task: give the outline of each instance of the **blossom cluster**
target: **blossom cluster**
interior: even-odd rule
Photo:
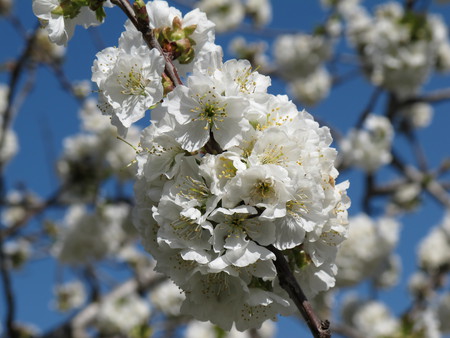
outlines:
[[[147,21],[165,56],[157,49],[128,20],[116,47],[109,47],[98,53],[92,68],[92,79],[99,87],[99,107],[124,136],[132,132],[135,123],[151,108],[151,124],[142,131],[136,160],[137,172],[133,221],[141,236],[145,247],[157,261],[156,270],[169,276],[186,295],[180,310],[202,321],[210,321],[226,330],[257,328],[268,319],[293,313],[296,308],[279,284],[274,251],[281,251],[306,294],[312,296],[335,285],[337,248],[347,235],[348,182],[336,183],[338,172],[334,164],[337,155],[329,129],[318,124],[308,112],[299,110],[286,96],[269,94],[270,78],[260,74],[245,60],[222,61],[222,49],[214,44],[214,25],[198,8],[184,15],[164,1],[149,1],[139,14]],[[90,214],[80,207],[74,207],[67,220],[68,225],[53,250],[60,259],[75,263],[88,257],[74,255],[81,244],[102,237],[105,241],[91,246],[90,257],[102,258],[120,246],[122,214],[119,209],[106,208]],[[92,10],[92,4],[64,13],[62,22],[59,8],[44,8],[42,0],[34,0],[35,12],[48,22],[50,30],[67,26],[64,34],[59,31],[56,37],[64,43],[70,35],[73,23],[91,24],[82,15],[83,10]],[[86,137],[84,142],[67,142],[67,158],[60,167],[67,178],[80,173],[70,160],[85,152],[92,163],[104,158],[104,154],[95,155],[94,141]],[[310,42],[321,56],[315,67],[328,55],[326,44],[321,40],[300,38],[298,48],[285,47],[295,55],[301,52],[301,46]],[[167,72],[168,58],[175,67],[182,81],[177,81]],[[87,119],[85,129],[95,128],[96,124]],[[247,6],[256,5],[258,1],[247,1]]]
[[[346,19],[348,24],[348,36],[358,52],[362,62],[364,70],[372,82],[383,87],[404,98],[416,94],[426,81],[433,70],[444,71],[450,71],[450,44],[447,37],[447,27],[440,16],[429,14],[423,14],[404,9],[400,3],[394,2],[389,2],[378,7],[373,17],[368,14],[364,8],[354,5],[352,9],[345,12]]]
[[[350,165],[359,167],[367,172],[372,173],[379,169],[383,165],[390,163],[392,159],[391,148],[394,136],[394,129],[388,118],[379,115],[369,114],[365,120],[362,129],[353,129],[349,132],[348,136],[340,141],[340,145],[343,164],[347,166]]]

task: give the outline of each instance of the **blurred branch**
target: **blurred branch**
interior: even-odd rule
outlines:
[[[392,151],[393,156],[392,165],[396,168],[403,174],[411,181],[420,184],[431,196],[445,207],[450,209],[450,196],[432,174],[428,173],[423,173],[417,169],[412,166],[406,165],[400,160],[399,156]]]
[[[401,108],[405,106],[420,102],[429,103],[440,103],[444,101],[450,100],[450,88],[446,88],[444,89],[440,89],[430,93],[419,96],[414,97],[406,100],[401,103]]]
[[[0,230],[0,238],[6,238],[13,235],[23,226],[29,222],[31,218],[35,217],[45,211],[49,207],[57,205],[62,194],[66,191],[66,187],[62,186],[52,195],[45,201],[39,204],[27,206],[27,212],[22,219],[11,226],[7,228]]]
[[[0,269],[1,277],[3,288],[4,299],[6,304],[6,320],[5,318],[6,326],[6,331],[9,337],[14,338],[18,336],[14,329],[15,313],[15,305],[13,291],[10,276],[8,269],[6,258],[4,252],[4,238],[0,231]]]

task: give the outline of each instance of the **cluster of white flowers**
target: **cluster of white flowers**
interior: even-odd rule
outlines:
[[[391,286],[396,280],[399,272],[397,266],[393,278],[389,278],[392,273],[388,270],[393,266],[389,263],[397,261],[393,255],[393,251],[398,241],[399,236],[400,224],[392,218],[384,217],[376,221],[376,222],[364,214],[360,214],[349,219],[350,226],[347,240],[343,242],[338,252],[336,263],[338,267],[337,282],[337,286],[342,287],[353,286],[368,278],[376,279],[377,284],[381,286]]]
[[[340,141],[340,147],[344,165],[353,165],[361,168],[370,173],[374,172],[383,165],[390,163],[392,159],[391,150],[391,146],[394,136],[394,130],[388,118],[382,116],[370,114],[366,119],[364,123],[364,129],[352,129],[347,137]]]
[[[278,249],[284,250],[307,294],[311,295],[333,286],[336,269],[334,263],[337,246],[345,237],[347,229],[347,182],[335,186],[337,172],[333,165],[337,152],[330,147],[331,137],[328,128],[320,128],[308,113],[299,111],[285,96],[273,96],[266,92],[271,80],[252,70],[248,61],[231,60],[213,69],[195,69],[185,86],[177,86],[152,113],[153,124],[144,130],[141,142],[143,150],[138,157],[139,179],[136,185],[137,204],[135,222],[144,238],[144,244],[156,259],[158,270],[169,275],[187,294],[182,309],[202,320],[209,320],[228,330],[234,321],[238,330],[259,326],[263,321],[280,313],[290,312],[290,302],[277,285],[273,253],[265,247],[272,244]]]
[[[127,20],[124,31],[119,39],[118,47],[109,47],[98,53],[92,69],[92,79],[97,85],[100,91],[101,110],[105,113],[113,115],[112,122],[120,129],[129,128],[131,124],[142,118],[147,110],[163,98],[164,90],[161,75],[165,66],[163,56],[155,49],[150,50],[143,39],[141,33]],[[174,63],[181,75],[191,71],[196,63],[201,63],[207,55],[215,51],[217,46],[213,44],[214,38],[213,30],[214,24],[206,18],[206,15],[197,9],[190,12],[183,17],[180,11],[168,5],[166,1],[153,1],[147,3],[146,8],[149,15],[150,25],[156,34],[163,50],[175,49]],[[195,57],[196,62],[191,61]]]
[[[331,77],[323,64],[327,60],[332,56],[332,39],[323,34],[316,34],[312,35],[304,34],[297,34],[295,35],[282,35],[276,39],[274,46],[274,55],[277,66],[281,76],[289,83],[291,93],[300,100],[306,104],[312,105],[327,96],[331,85]]]
[[[430,232],[421,242],[418,249],[419,265],[425,270],[431,273],[439,272],[439,269],[450,264],[450,214],[447,213],[444,217],[442,224],[433,228]]]
[[[119,298],[115,297],[108,298],[102,301],[96,319],[96,325],[100,332],[108,336],[116,334],[122,334],[127,336],[131,336],[132,331],[137,329],[140,326],[145,326],[151,314],[149,303],[137,295],[133,293]]]
[[[250,17],[255,26],[261,26],[266,25],[271,19],[272,10],[270,0],[201,0],[196,4],[202,11],[206,13],[209,19],[215,23],[217,32],[225,32],[236,28],[243,22],[246,15]]]
[[[58,173],[67,189],[65,197],[71,200],[82,201],[91,198],[93,194],[100,187],[101,181],[114,175],[121,180],[125,180],[133,178],[135,174],[135,168],[131,165],[136,154],[130,145],[116,138],[117,132],[115,127],[111,125],[110,118],[103,115],[97,107],[97,101],[93,99],[87,99],[80,111],[83,132],[65,139],[63,153],[57,164]],[[140,131],[136,126],[132,126],[128,129],[127,140],[130,144],[137,144],[140,136]]]
[[[86,293],[85,289],[83,285],[80,281],[73,281],[62,284],[56,286],[53,291],[54,293],[55,299],[53,302],[53,306],[59,311],[69,311],[76,308],[80,307],[85,302],[86,298]]]
[[[448,62],[450,55],[450,47],[447,35],[447,27],[440,17],[434,15],[417,13],[410,11],[405,11],[399,2],[389,2],[378,7],[373,18],[361,7],[347,12],[349,40],[353,43],[361,58],[364,70],[372,82],[394,92],[401,97],[407,97],[415,94],[427,80],[432,70],[436,68],[441,71],[449,71]]]
[[[129,219],[130,207],[126,204],[105,205],[90,213],[84,205],[79,205],[75,204],[69,208],[64,220],[62,229],[59,232],[55,242],[52,248],[52,252],[62,263],[71,264],[82,264],[105,258],[107,255],[116,253],[127,240],[127,234],[125,230],[125,225]]]

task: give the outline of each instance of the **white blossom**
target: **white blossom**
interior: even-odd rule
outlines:
[[[55,243],[52,248],[52,253],[63,263],[75,265],[103,259],[108,255],[117,252],[120,247],[126,238],[126,234],[123,228],[123,223],[125,222],[129,212],[128,206],[124,205],[106,205],[92,213],[88,213],[83,205],[73,205],[66,214],[63,227],[59,233]]]
[[[338,286],[351,286],[360,282],[365,279],[378,277],[385,271],[388,263],[399,238],[400,223],[391,218],[384,217],[377,220],[373,220],[364,214],[360,214],[349,219],[349,230],[347,239],[343,242],[338,251],[336,262],[338,269],[337,282]]]
[[[377,7],[374,17],[372,17],[360,7],[345,13],[348,24],[348,36],[358,51],[363,63],[363,68],[369,78],[375,85],[379,85],[393,92],[400,97],[408,97],[416,94],[427,80],[430,74],[439,62],[438,54],[439,46],[448,44],[446,26],[440,17],[429,14],[423,17],[419,14],[404,11],[401,5],[396,2],[389,2]]]
[[[80,281],[74,281],[61,284],[56,286],[53,291],[55,298],[53,302],[53,306],[59,311],[68,311],[80,307],[85,302],[86,298],[86,292],[83,285]]]
[[[275,60],[283,77],[288,80],[293,80],[299,77],[306,77],[316,71],[321,65],[325,61],[331,56],[331,45],[328,39],[321,35],[295,34],[297,35],[282,35],[275,40],[274,51]]]
[[[431,229],[431,230],[421,241],[418,248],[418,258],[420,266],[427,271],[431,272],[438,271],[443,266],[447,265],[450,261],[450,242],[449,238],[450,230],[450,217],[447,213],[443,218],[442,224]]]
[[[166,315],[171,316],[178,316],[180,313],[180,308],[183,301],[185,297],[181,289],[177,286],[170,280],[168,280],[163,283],[152,290],[150,294],[150,298],[152,305],[162,312]]]
[[[390,336],[394,336],[400,331],[400,323],[390,312],[386,305],[380,302],[374,301],[362,301],[352,297],[347,298],[342,306],[342,314],[344,322],[358,330],[364,337],[373,338],[377,338]]]
[[[331,86],[331,78],[328,72],[325,68],[319,68],[314,72],[305,77],[300,77],[296,79],[289,83],[289,89],[293,96],[299,100],[307,105],[314,105],[325,98],[328,94]]]
[[[51,41],[59,45],[66,45],[69,39],[73,36],[76,25],[81,25],[85,28],[94,25],[98,25],[101,23],[96,17],[95,12],[84,6],[76,9],[77,5],[66,6],[62,6],[60,0],[33,0],[33,12],[41,21],[45,26]]]
[[[390,163],[392,156],[390,150],[394,135],[394,130],[389,120],[385,117],[371,114],[366,119],[364,123],[364,129],[355,130],[351,130],[347,138],[341,140],[340,144],[344,163],[348,165],[355,165],[363,169],[368,172],[373,172],[383,165]]]
[[[245,14],[245,9],[243,5],[240,0],[200,0],[197,4],[198,7],[207,14],[208,18],[216,24],[215,28],[217,32],[222,32],[234,29],[243,21]]]
[[[245,10],[247,14],[251,17],[253,21],[256,26],[262,26],[268,24],[272,18],[272,11],[271,2],[268,0],[246,0],[245,5]]]
[[[433,108],[429,103],[419,102],[406,107],[402,112],[407,120],[410,121],[411,125],[415,128],[422,128],[427,127],[430,125],[433,115]]]
[[[150,311],[149,304],[136,294],[130,294],[119,298],[115,297],[108,298],[100,303],[99,311],[96,318],[96,325],[103,334],[129,334],[131,330],[138,326],[145,324],[150,316]]]

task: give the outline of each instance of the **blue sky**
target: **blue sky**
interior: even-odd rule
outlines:
[[[79,131],[78,103],[64,92],[49,69],[42,67],[37,70],[37,84],[14,120],[14,129],[19,136],[20,152],[7,167],[6,175],[9,189],[20,182],[42,196],[49,196],[57,185],[52,162],[61,153],[63,138]],[[27,265],[24,269],[14,274],[14,290],[17,295],[19,320],[32,323],[45,330],[63,318],[49,310],[51,287],[55,280],[56,268],[48,259],[42,259]],[[441,220],[442,210],[431,198],[425,198],[423,206],[417,211],[400,219],[403,224],[402,237],[398,251],[404,259],[403,264],[402,280],[399,286],[380,295],[398,314],[409,305],[405,283],[409,274],[414,270],[417,244],[419,239]],[[71,81],[90,79],[90,69],[97,50],[92,38],[98,34],[102,38],[105,47],[115,45],[122,29],[125,17],[118,9],[107,10],[107,22],[92,33],[78,27],[74,37],[69,43],[64,70]],[[362,77],[338,87],[325,102],[309,110],[313,115],[344,132],[354,125],[370,96],[372,88]],[[274,5],[274,17],[270,27],[309,32],[327,15],[320,8],[319,1],[289,0],[275,0]],[[450,134],[447,129],[450,124],[450,103],[443,103],[436,107],[432,125],[418,133],[431,167],[435,167],[443,157],[449,156]],[[20,36],[4,20],[0,19],[3,44],[0,50],[0,64],[20,54],[23,46]],[[362,193],[363,175],[356,170],[341,175],[340,180],[351,179],[350,193],[353,203],[350,213],[355,215],[361,210],[359,200]],[[302,326],[294,319],[281,319],[277,337],[300,337],[299,332],[305,332]],[[20,13],[20,19],[27,29],[34,27],[36,22],[31,10],[31,1],[15,1],[16,13]],[[439,76],[426,86],[424,91],[450,86],[450,76]],[[450,24],[450,5],[432,5],[432,11],[441,14],[448,25]],[[234,34],[226,34],[215,39],[226,50],[226,45]],[[406,158],[412,157],[404,141],[399,143],[398,151]],[[284,93],[284,88],[275,80],[272,93]],[[9,81],[4,71],[0,76],[1,84]],[[365,1],[370,8],[382,1]],[[383,101],[377,107],[374,113],[382,113]],[[4,317],[4,304],[0,303],[0,316]],[[383,175],[392,176],[392,172],[386,171]],[[367,287],[362,285],[361,290],[366,291]],[[345,43],[340,46],[346,48]]]

